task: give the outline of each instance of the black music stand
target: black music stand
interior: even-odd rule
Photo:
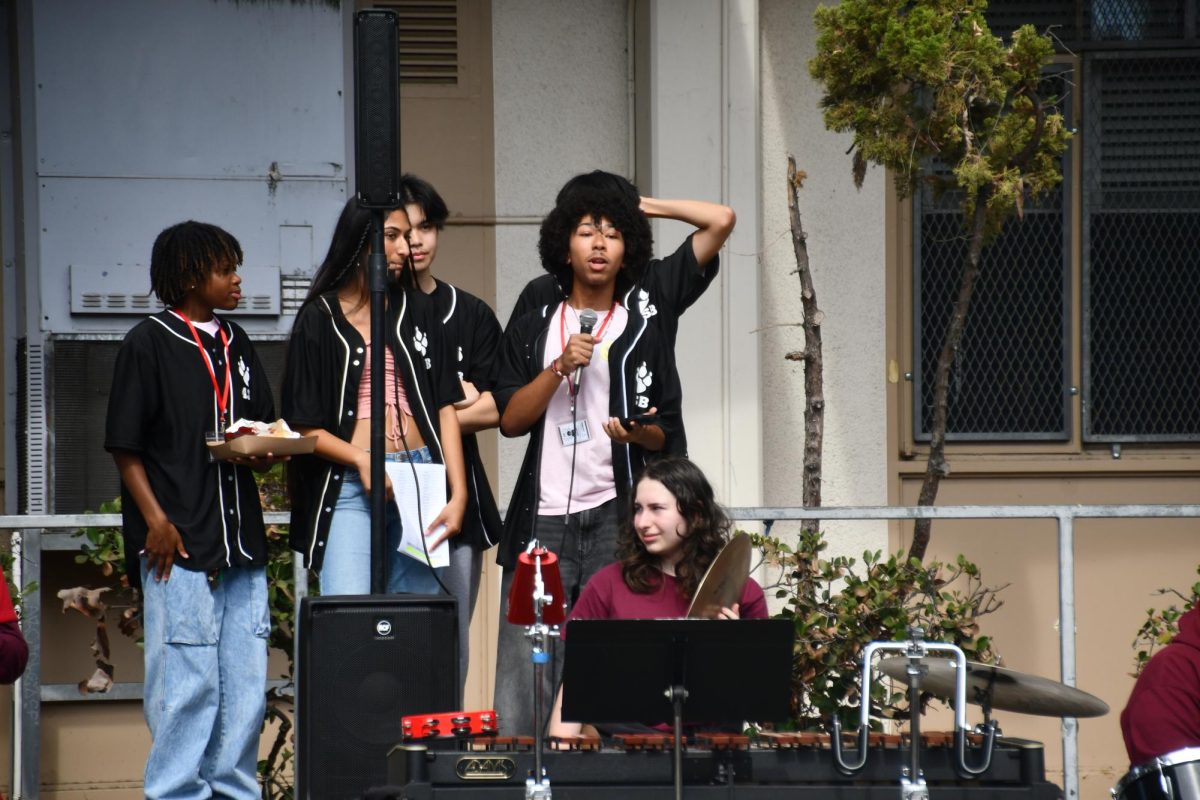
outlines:
[[[563,719],[597,722],[638,722],[653,724],[673,719],[675,736],[674,769],[676,797],[682,797],[682,727],[685,709],[688,720],[710,723],[783,720],[788,717],[791,697],[791,671],[794,643],[794,623],[785,619],[743,620],[670,619],[666,620],[577,620],[568,622],[563,680]]]

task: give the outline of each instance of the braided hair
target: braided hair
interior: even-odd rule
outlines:
[[[648,479],[660,482],[674,497],[679,511],[688,526],[681,544],[683,555],[674,568],[679,594],[690,601],[708,569],[726,543],[731,526],[730,520],[715,499],[712,486],[698,466],[684,457],[667,457],[647,463],[635,482],[628,517],[618,532],[617,558],[622,564],[623,579],[630,590],[640,594],[650,593],[662,585],[659,557],[649,554],[634,528],[632,504],[636,501],[636,486]]]
[[[150,271],[151,288],[162,303],[169,308],[181,305],[189,292],[207,281],[213,270],[226,265],[239,266],[243,259],[243,252],[237,239],[219,226],[189,220],[169,227],[158,234],[152,248]]]
[[[359,205],[357,198],[353,197],[346,202],[337,222],[327,254],[315,273],[305,300],[305,305],[326,292],[339,290],[351,280],[356,280],[358,275],[365,274],[371,227],[372,216],[369,210]]]

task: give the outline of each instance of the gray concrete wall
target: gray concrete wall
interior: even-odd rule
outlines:
[[[759,248],[758,183],[759,160],[757,3],[753,0],[660,0],[648,6],[648,59],[648,185],[640,187],[658,197],[698,199],[730,205],[738,215],[738,224],[722,252],[720,277],[682,319],[677,349],[690,456],[705,470],[719,497],[728,505],[758,505],[762,500],[762,423],[760,391],[759,283],[757,253]],[[677,221],[655,220],[656,250],[670,253],[692,229]]]

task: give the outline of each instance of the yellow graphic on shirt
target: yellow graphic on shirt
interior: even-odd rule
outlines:
[[[603,362],[607,362],[609,358],[609,352],[612,345],[612,341],[605,341],[600,343],[599,350],[599,359]]]

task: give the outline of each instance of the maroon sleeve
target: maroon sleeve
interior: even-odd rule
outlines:
[[[1187,645],[1173,643],[1160,652],[1148,663],[1139,677],[1120,719],[1122,731],[1131,765],[1137,766],[1154,758],[1183,748],[1200,746],[1200,651]]]
[[[743,619],[766,619],[769,615],[765,595],[760,585],[752,578],[748,578],[741,597],[739,606],[739,617]]]
[[[17,618],[4,573],[0,569],[0,623],[16,622]]]
[[[0,623],[0,684],[11,684],[20,677],[26,666],[28,659],[28,647],[17,622],[13,621]]]

